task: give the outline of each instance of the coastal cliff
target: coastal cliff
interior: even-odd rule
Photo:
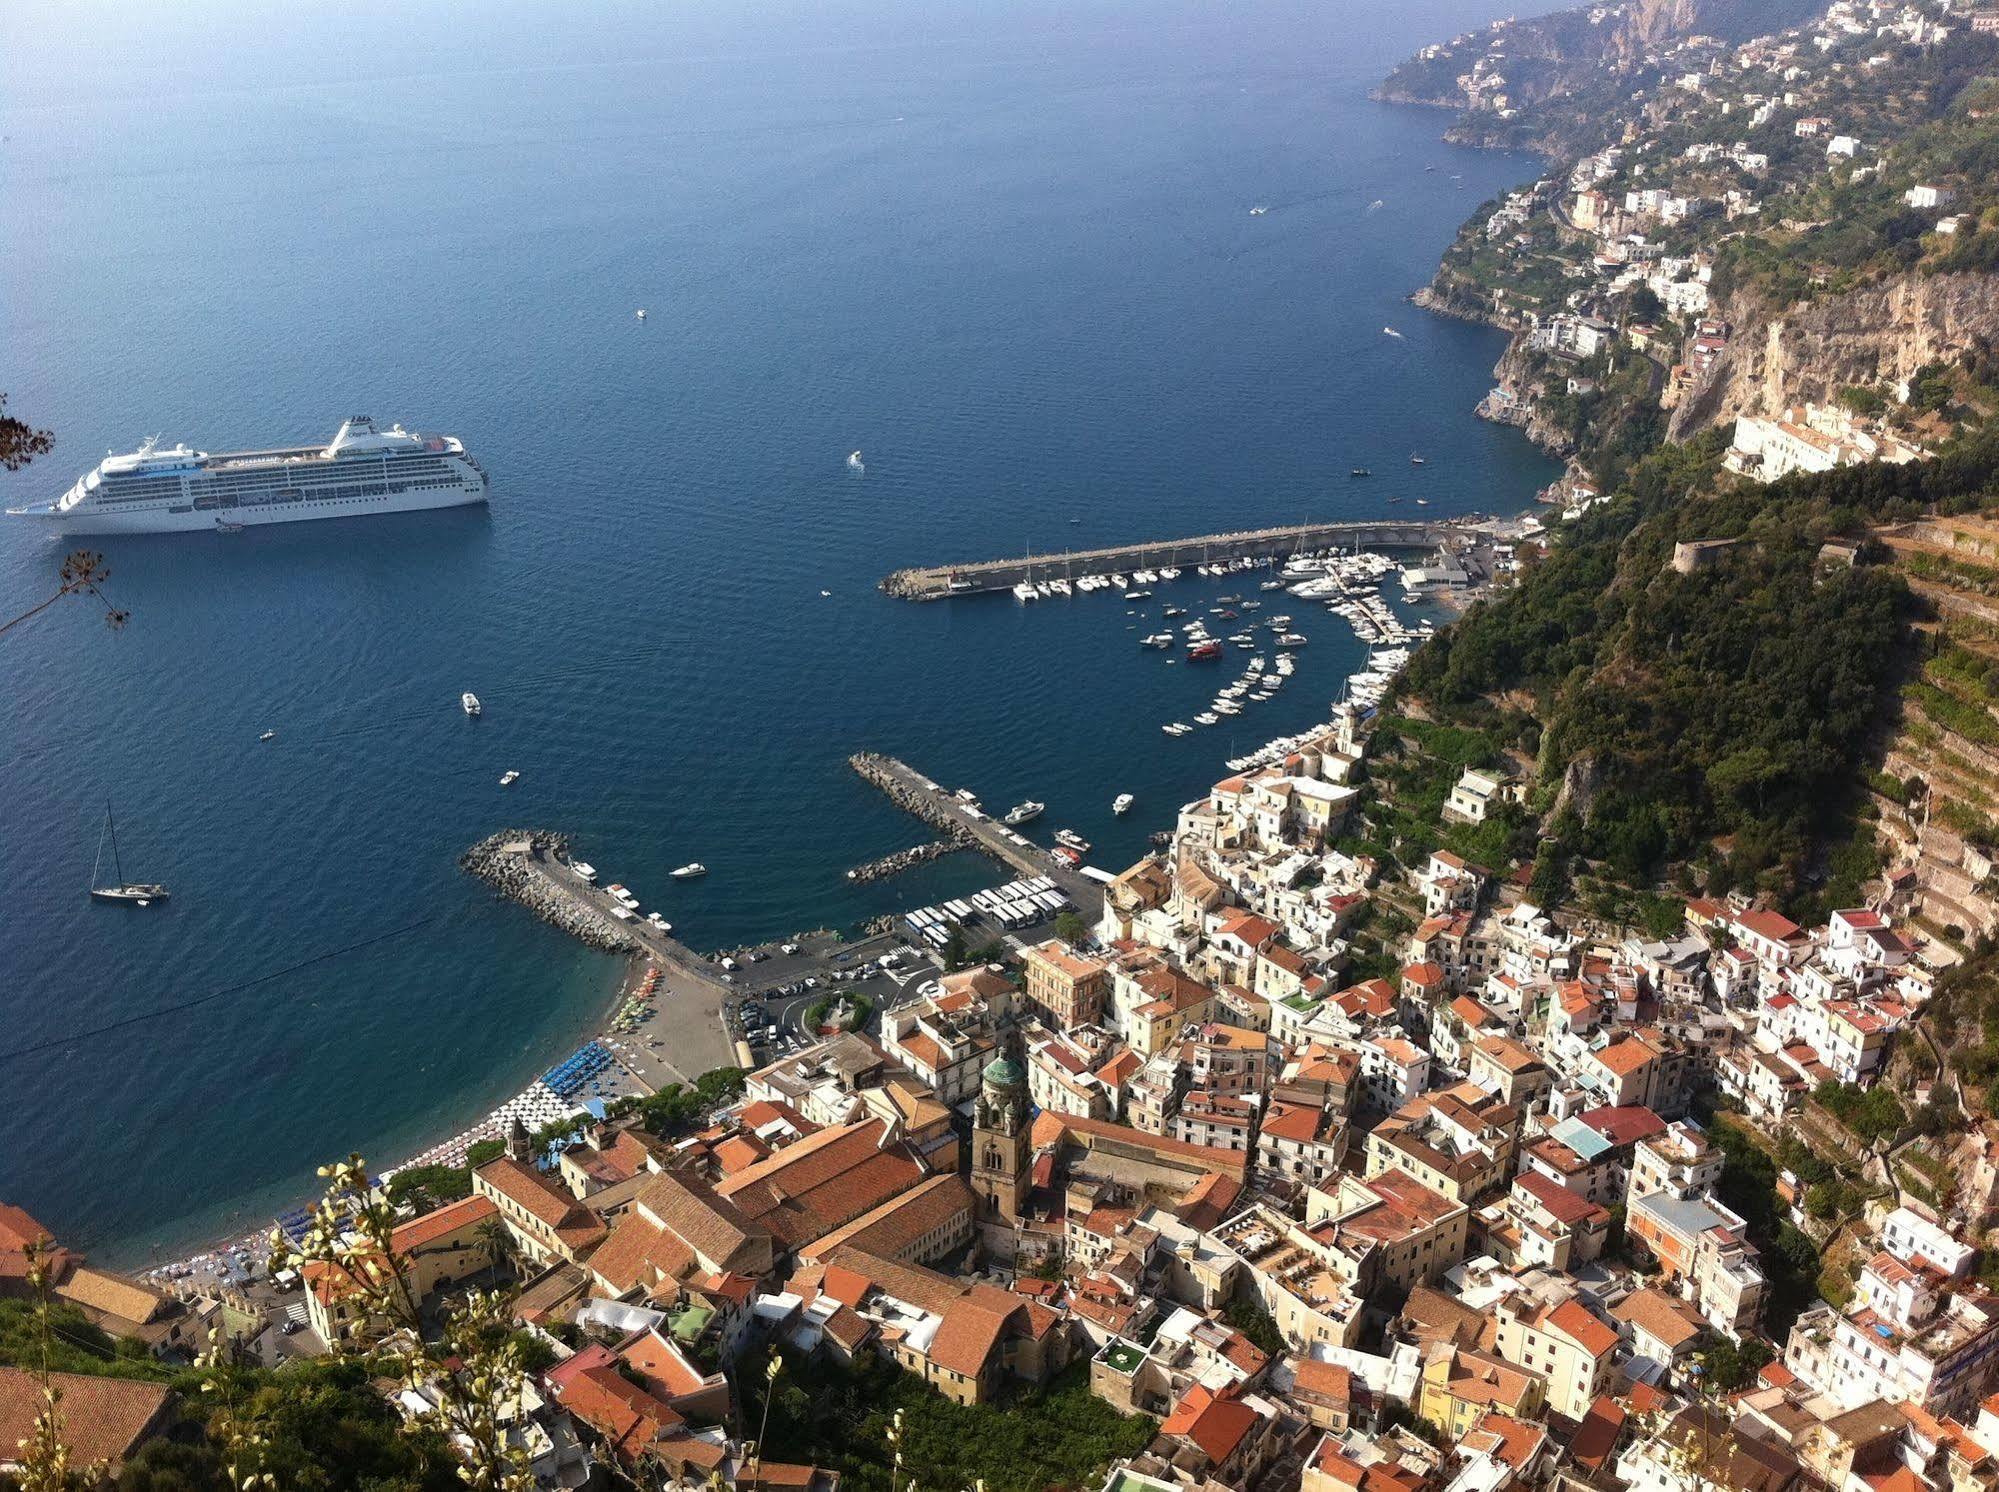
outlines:
[[[1677,440],[1743,415],[1771,416],[1791,404],[1832,402],[1843,389],[1905,384],[1926,366],[1955,362],[1969,354],[1988,359],[1999,346],[1999,279],[1983,273],[1909,274],[1773,314],[1753,296],[1732,297],[1721,314],[1739,329],[1699,386],[1673,412],[1667,435]]]
[[[1550,101],[1603,94],[1608,98],[1628,97],[1663,48],[1698,35],[1732,42],[1793,23],[1820,7],[1821,0],[1629,0],[1624,4],[1581,8],[1520,20],[1506,20],[1426,48],[1396,68],[1370,95],[1380,101],[1452,109],[1464,115],[1444,136],[1455,143],[1534,150],[1552,156],[1577,147],[1601,117],[1596,109],[1543,110]]]

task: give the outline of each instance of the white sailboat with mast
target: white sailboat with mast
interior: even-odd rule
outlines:
[[[111,903],[136,905],[142,907],[167,899],[169,893],[166,887],[157,883],[129,883],[124,880],[115,833],[115,822],[110,805],[107,801],[106,815],[90,879],[89,894],[94,900]],[[111,846],[114,865],[114,883],[107,885],[98,884],[104,845],[108,837]]]

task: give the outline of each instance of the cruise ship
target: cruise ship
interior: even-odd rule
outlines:
[[[234,532],[243,526],[462,506],[487,500],[488,476],[456,437],[407,433],[399,425],[382,429],[367,415],[347,419],[327,445],[217,454],[194,450],[183,444],[163,448],[155,436],[128,455],[109,455],[60,497],[47,503],[7,510],[10,516],[41,520],[72,534],[139,534],[196,531]]]

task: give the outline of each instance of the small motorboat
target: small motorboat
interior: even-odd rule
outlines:
[[[479,717],[482,712],[482,707],[478,697],[468,690],[461,695],[461,706],[468,717]]]
[[[274,730],[266,730],[260,734],[259,738],[260,742],[267,742],[275,739],[277,732]]]
[[[1384,326],[1383,330],[1383,334],[1396,339],[1403,339],[1403,334],[1397,330],[1391,327]]]
[[[587,883],[595,881],[597,873],[594,867],[586,862],[572,861],[570,868],[577,877]]]
[[[503,773],[499,780],[499,785],[503,787],[510,786],[519,779],[521,774],[516,770],[510,769]]]
[[[1015,826],[1029,822],[1038,817],[1045,809],[1045,804],[1034,800],[1027,800],[1013,807],[1005,816],[1004,823]]]
[[[707,874],[707,868],[701,862],[691,862],[674,869],[669,873],[673,878],[680,879],[696,878]]]
[[[1425,506],[1429,505],[1429,499],[1418,498],[1415,500],[1418,506]]]
[[[861,451],[857,449],[849,454],[846,463],[849,468],[856,471],[865,470]]]
[[[831,590],[821,589],[819,595],[823,598],[830,598],[832,594]]]
[[[1371,470],[1365,467],[1356,467],[1351,469],[1350,474],[1350,478],[1365,478],[1371,476]]]
[[[1113,800],[1112,811],[1114,815],[1123,815],[1131,806],[1134,800],[1131,793],[1121,793]]]
[[[657,910],[646,916],[645,921],[656,930],[663,934],[670,934],[672,930],[672,924],[663,917]]]
[[[1420,455],[1411,453],[1410,462],[1412,465],[1421,466],[1426,464],[1425,458]]]
[[[1081,853],[1087,853],[1090,848],[1090,843],[1074,831],[1066,828],[1056,831],[1054,836],[1058,844]]]
[[[643,308],[635,310],[635,319],[642,322],[647,319],[647,311]]]

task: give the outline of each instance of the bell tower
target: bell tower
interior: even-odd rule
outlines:
[[[975,1108],[972,1134],[970,1184],[979,1201],[979,1221],[1011,1224],[1019,1220],[1029,1187],[1030,1128],[1027,1119],[1026,1076],[1018,1063],[1004,1054],[995,1057],[983,1071],[980,1095]]]

